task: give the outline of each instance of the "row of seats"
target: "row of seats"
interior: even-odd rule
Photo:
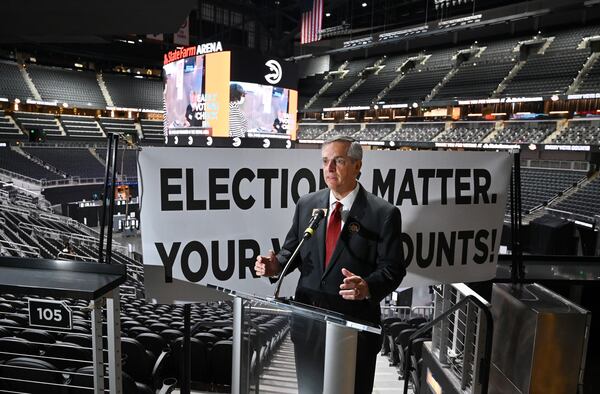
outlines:
[[[561,201],[554,206],[556,209],[584,216],[591,219],[600,214],[600,193],[600,178],[596,178],[587,184],[583,186],[574,193],[568,196],[565,200]]]
[[[534,37],[538,42],[549,43],[544,53],[537,53],[537,48],[521,46],[520,42],[526,42],[533,37],[517,37],[473,44],[470,48],[459,47],[445,48],[429,51],[350,60],[343,67],[352,71],[348,78],[331,80],[331,74],[337,74],[339,64],[332,64],[331,72],[308,76],[300,80],[300,108],[316,110],[331,106],[336,100],[340,100],[338,106],[372,104],[376,99],[391,102],[409,103],[426,99],[431,92],[433,100],[489,98],[498,90],[502,96],[521,96],[562,94],[566,92],[591,54],[590,48],[578,48],[583,39],[600,33],[600,28],[591,25],[565,31],[561,31],[541,37]],[[580,92],[591,91],[600,84],[598,68],[593,68],[583,78]],[[320,93],[312,104],[307,107],[307,101],[328,84],[332,84]],[[361,73],[377,61],[380,65],[377,70]],[[348,90],[359,79],[365,81],[352,91]],[[517,73],[506,79],[514,68]],[[344,92],[348,92],[347,97],[343,97]]]
[[[83,148],[75,148],[61,149],[45,147],[23,147],[23,151],[39,159],[71,177],[76,176],[83,178],[99,178],[104,176],[105,170],[104,165],[92,155],[89,149]]]
[[[330,70],[342,71],[341,77],[334,77],[329,73],[309,76],[300,80],[300,103],[301,109],[313,95],[327,83],[332,83],[308,109],[317,109],[330,106],[360,79],[368,80],[344,99],[339,105],[369,105],[397,76],[403,76],[399,83],[382,96],[385,101],[410,102],[424,99],[439,83],[444,82],[433,98],[438,99],[471,98],[485,98],[490,96],[518,61],[519,54],[514,52],[519,39],[505,39],[473,45],[473,55],[465,62],[458,53],[467,47],[444,48],[428,52],[394,55],[384,58],[377,57],[350,60],[346,63],[334,63]],[[64,102],[81,107],[105,108],[107,104],[100,88],[99,77],[103,80],[114,104],[119,107],[142,108],[163,110],[163,82],[158,78],[107,73],[99,75],[91,71],[76,70],[30,64],[24,67],[13,62],[3,61],[0,65],[0,97],[25,100],[34,97],[28,86],[23,73],[27,73],[43,100]],[[544,38],[552,41],[544,54],[530,54],[524,65],[508,83],[502,94],[508,96],[565,93],[590,55],[589,49],[577,49],[583,38],[598,34],[600,30],[595,26],[587,26],[548,35]],[[583,77],[580,92],[595,91],[599,83],[595,66]],[[365,69],[374,65],[378,60],[381,64],[381,69],[376,72],[361,74]],[[455,66],[457,71],[448,81],[442,81]],[[420,59],[406,63],[410,57]]]
[[[65,300],[73,313],[73,327],[68,331],[35,329],[29,326],[27,299],[9,294],[0,295],[0,390],[34,392],[85,393],[92,385],[91,351],[92,347],[90,312],[87,303],[81,300]],[[143,301],[143,274],[140,263],[113,249],[113,263],[128,265],[128,279],[121,288],[123,296],[121,302],[121,341],[125,393],[152,393],[159,389],[166,378],[179,379],[184,326],[182,306],[149,304]],[[7,235],[20,250],[9,250],[0,243],[0,255],[24,256],[27,244],[39,251],[38,257],[85,260],[92,264],[97,258],[97,247],[93,241],[98,235],[91,230],[59,216],[42,212],[33,208],[18,208],[0,192],[0,218],[6,227],[0,237]],[[228,392],[231,382],[232,344],[232,307],[229,302],[194,304],[191,309],[192,388],[203,391]],[[289,317],[252,313],[252,328],[247,335],[250,347],[251,371],[253,377],[258,376],[287,334],[289,327]],[[38,373],[32,374],[30,368],[35,368]],[[64,236],[70,237],[66,243]]]
[[[20,136],[22,130],[28,133],[34,129],[44,133],[48,136],[82,137],[104,139],[106,133],[112,132],[119,133],[127,133],[139,135],[135,120],[131,119],[98,117],[62,114],[58,116],[53,114],[41,113],[32,113],[16,111],[9,114],[4,111],[0,111],[0,134],[6,134]],[[163,140],[163,120],[141,119],[139,123],[143,138],[152,141]]]
[[[62,179],[62,175],[56,172],[50,170],[39,164],[32,161],[25,156],[12,150],[10,147],[0,147],[0,168],[31,178],[40,180],[45,179],[49,180]]]
[[[445,123],[402,123],[399,129],[396,124],[384,123],[366,123],[362,130],[360,124],[336,124],[330,131],[328,125],[308,124],[299,123],[298,139],[325,139],[337,135],[351,136],[358,140],[370,140],[420,142],[442,141],[447,142],[483,142],[486,138],[493,143],[514,143],[518,144],[541,143],[556,131],[557,124],[553,121],[521,122],[504,122],[504,127],[496,130],[494,122],[454,122],[447,131]],[[552,143],[567,144],[581,144],[600,145],[600,126],[593,121],[571,121],[572,126],[566,127],[553,137]]]
[[[11,100],[19,98],[22,102],[36,97],[31,91],[25,78],[30,79],[42,100],[47,101],[65,102],[72,106],[83,108],[106,108],[107,102],[102,92],[99,79],[102,78],[114,105],[120,107],[163,110],[163,82],[158,78],[105,73],[100,76],[95,72],[76,69],[43,66],[35,64],[20,65],[9,61],[0,61],[0,96]]]
[[[397,367],[398,378],[405,380],[407,385],[410,377],[404,376],[406,364],[411,362],[407,356],[409,340],[412,335],[429,324],[430,316],[411,316],[407,318],[397,316],[385,318],[382,322],[383,333],[384,339],[382,349],[382,354],[387,356],[391,366]],[[422,344],[427,341],[431,341],[432,331],[430,327],[413,340],[412,351],[412,356],[418,367],[421,363]],[[420,380],[420,371],[417,367],[418,381]]]
[[[586,178],[585,172],[580,171],[549,169],[521,167],[521,201],[522,209],[525,213],[529,213],[532,209],[541,205],[547,205],[552,199],[561,195],[568,189],[575,186]],[[507,203],[507,212],[510,208],[509,201]]]

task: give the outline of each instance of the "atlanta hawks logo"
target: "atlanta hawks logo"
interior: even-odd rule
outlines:
[[[270,73],[264,76],[265,80],[271,84],[276,84],[281,80],[282,76],[282,69],[280,63],[275,60],[271,59],[272,60],[268,60],[265,64],[269,69]]]

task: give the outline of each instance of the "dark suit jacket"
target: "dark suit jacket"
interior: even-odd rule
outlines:
[[[342,313],[351,317],[376,324],[380,323],[380,301],[399,286],[406,272],[403,263],[403,252],[400,238],[401,230],[401,217],[399,209],[388,202],[368,192],[360,185],[357,196],[342,229],[339,239],[327,269],[324,269],[326,220],[321,223],[314,236],[305,242],[292,268],[299,268],[301,273],[295,296],[296,301]],[[297,203],[292,226],[277,257],[280,264],[285,265],[299,242],[315,209],[329,207],[329,189],[325,189],[303,196]],[[371,296],[370,300],[354,301],[346,301],[338,294],[344,278],[341,272],[342,267],[361,277],[368,283]]]

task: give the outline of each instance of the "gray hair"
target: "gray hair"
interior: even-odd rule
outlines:
[[[334,142],[346,142],[350,144],[347,154],[351,159],[356,160],[362,160],[363,152],[362,145],[352,137],[339,135],[328,139],[324,141],[322,145],[322,150],[326,146]]]

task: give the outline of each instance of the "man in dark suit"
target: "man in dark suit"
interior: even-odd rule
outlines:
[[[292,268],[299,268],[301,273],[295,295],[295,301],[342,313],[350,317],[376,324],[380,323],[380,303],[383,298],[397,288],[405,274],[401,240],[401,217],[398,208],[366,191],[357,181],[362,163],[362,148],[359,143],[348,137],[338,137],[325,142],[322,147],[322,159],[323,173],[328,188],[303,196],[297,203],[292,225],[280,252],[276,255],[270,250],[268,256],[259,256],[255,264],[257,275],[272,277],[280,273],[301,239],[315,209],[327,209],[327,222],[320,226],[313,237],[305,242]],[[322,391],[323,379],[324,329],[300,322],[292,324],[292,340],[295,346],[297,368],[300,372],[298,381],[300,392],[314,394]],[[381,336],[368,333],[359,333],[357,351],[355,393],[368,393],[372,392],[376,358],[382,342]]]

